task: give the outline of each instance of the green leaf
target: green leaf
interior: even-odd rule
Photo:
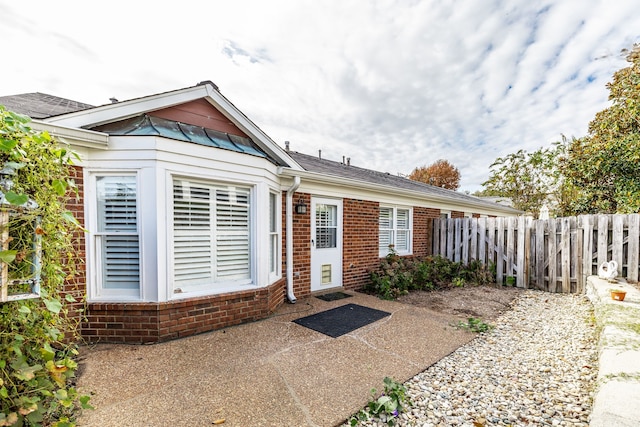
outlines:
[[[65,296],[65,300],[72,303],[77,301],[75,297],[71,294],[66,294]]]
[[[25,194],[17,194],[11,191],[6,191],[5,196],[6,200],[11,204],[18,206],[22,205],[28,201],[28,196]]]
[[[0,388],[0,397],[5,398],[5,399],[8,398],[8,392],[5,386],[4,386]]]
[[[13,139],[10,139],[0,138],[0,150],[6,152],[12,150],[17,145],[18,141]]]
[[[62,305],[59,300],[53,299],[43,299],[43,301],[50,312],[57,314],[59,313],[62,307]]]
[[[52,181],[52,186],[54,190],[59,196],[63,196],[65,193],[67,188],[67,184],[66,180],[57,179]]]
[[[7,264],[12,262],[15,258],[17,254],[17,250],[2,250],[4,251],[0,251],[0,261],[7,263]]]
[[[48,342],[46,342],[40,351],[44,360],[48,362],[52,361],[53,360],[55,356],[55,352],[52,348]]]
[[[61,216],[62,218],[71,223],[78,226],[80,225],[76,218],[74,217],[73,213],[69,211],[66,211],[61,214]]]
[[[26,381],[33,379],[35,377],[35,373],[42,370],[42,366],[38,364],[31,366],[25,363],[24,363],[15,371],[13,375],[17,378],[21,380]]]
[[[93,406],[88,403],[90,399],[90,396],[88,395],[83,395],[79,397],[79,401],[81,405],[82,409],[91,409],[91,410],[95,409]]]
[[[31,310],[25,305],[23,305],[17,310],[21,313],[26,314],[30,314],[31,312]]]

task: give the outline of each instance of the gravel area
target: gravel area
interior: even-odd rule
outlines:
[[[597,329],[594,323],[592,306],[585,296],[556,294],[528,290],[520,295],[513,304],[513,308],[496,320],[494,329],[483,334],[406,382],[405,386],[413,406],[394,420],[398,426],[430,427],[435,426],[588,426],[597,371]],[[357,424],[361,426],[384,426],[384,420],[374,419]]]

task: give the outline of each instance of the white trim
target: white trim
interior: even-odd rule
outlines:
[[[62,142],[72,146],[106,150],[108,145],[109,135],[105,133],[72,127],[64,126],[37,120],[33,120],[28,124],[35,130],[42,131],[46,131],[51,135],[55,137]]]
[[[405,189],[394,186],[367,182],[358,180],[306,171],[291,171],[287,168],[281,168],[279,174],[283,177],[300,176],[305,183],[299,191],[307,193],[337,197],[368,200],[391,204],[405,204],[417,207],[422,207],[460,211],[467,211],[471,210],[475,213],[497,216],[514,216],[522,213],[514,209],[500,205],[486,206],[490,203],[473,203],[473,201],[466,202],[459,199],[438,194],[431,194],[419,191]]]
[[[96,171],[84,169],[85,193],[85,214],[87,229],[86,236],[87,282],[87,301],[138,301],[142,299],[145,276],[143,265],[145,252],[143,243],[144,237],[141,222],[143,214],[142,204],[140,200],[142,193],[141,182],[139,170],[100,170]],[[137,230],[139,249],[139,285],[137,290],[117,289],[110,290],[101,287],[101,274],[98,244],[98,225],[97,194],[96,187],[97,183],[96,178],[109,176],[134,176],[136,180],[136,214]]]

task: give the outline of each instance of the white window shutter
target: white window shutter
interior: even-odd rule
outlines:
[[[210,189],[203,186],[180,180],[174,180],[174,275],[176,287],[211,283],[213,276],[212,242],[211,235],[211,212]]]
[[[242,189],[230,188],[228,189],[217,189],[216,194],[216,276],[220,279],[250,279],[250,265],[249,204],[249,191]]]
[[[105,289],[139,289],[140,271],[139,238],[137,228],[137,192],[135,176],[105,176],[96,178],[98,200],[98,232],[96,233],[97,245],[100,255],[102,281],[101,286]]]

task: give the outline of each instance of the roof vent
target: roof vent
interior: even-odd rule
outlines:
[[[322,150],[318,150],[318,155],[319,159],[322,159],[321,154],[322,156]]]
[[[285,141],[285,149],[287,152],[290,151],[290,143],[289,141]]]
[[[113,97],[112,97],[108,99],[112,102],[110,103],[117,103],[119,102],[117,98]]]

